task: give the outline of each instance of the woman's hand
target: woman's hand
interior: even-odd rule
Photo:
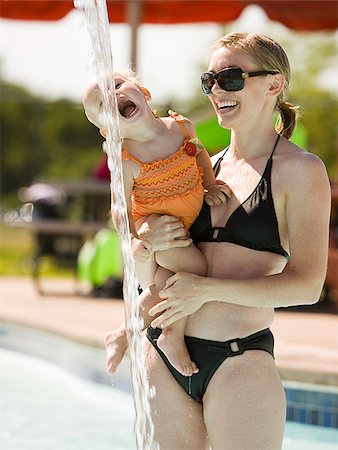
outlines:
[[[205,278],[194,274],[183,272],[178,272],[167,280],[164,289],[159,292],[159,296],[164,300],[150,309],[149,314],[152,316],[160,314],[157,318],[152,321],[151,326],[164,328],[170,325],[176,321],[197,311],[205,302],[205,297],[202,297],[202,293],[201,284]]]
[[[152,252],[166,250],[177,247],[186,247],[190,245],[192,241],[189,239],[182,223],[177,217],[166,215],[151,215],[140,227],[138,230],[138,235],[140,239],[150,244]],[[147,247],[149,251],[148,244]]]

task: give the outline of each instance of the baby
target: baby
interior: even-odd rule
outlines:
[[[225,203],[230,193],[227,187],[216,182],[208,153],[198,140],[193,124],[188,119],[170,110],[167,117],[156,117],[148,103],[151,99],[151,93],[137,81],[134,75],[127,73],[114,75],[116,97],[119,114],[119,127],[122,140],[122,165],[125,194],[131,235],[139,240],[138,231],[150,215],[155,214],[176,216],[181,220],[187,232],[199,213],[204,199],[210,205],[219,205]],[[191,242],[188,246],[153,252],[149,242],[142,240],[134,257],[145,262],[144,270],[151,270],[151,283],[159,291],[171,275],[179,271],[188,271],[202,276],[206,274],[206,262],[201,252]],[[184,341],[184,334],[187,318],[183,318],[163,330],[158,340],[158,346],[164,353],[172,365],[184,376],[191,376],[199,370],[195,363],[191,360]],[[100,119],[102,108],[102,95],[96,82],[91,82],[84,91],[83,102],[87,118],[100,129],[104,137],[107,131]],[[108,348],[108,372],[114,373],[122,359],[127,348],[125,324],[110,334]],[[147,308],[140,308],[140,314],[144,321],[145,328],[153,319],[148,314]],[[143,297],[147,295],[146,290],[141,294],[140,305]]]

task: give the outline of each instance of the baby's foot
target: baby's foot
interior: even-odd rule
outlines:
[[[128,345],[125,329],[118,329],[111,332],[107,333],[105,338],[106,354],[106,365],[108,374],[114,374],[121,362],[127,349]]]
[[[163,333],[158,337],[157,344],[160,349],[161,349],[168,359],[172,366],[184,376],[191,376],[199,371],[197,365],[191,360],[183,338],[169,332],[165,334]]]

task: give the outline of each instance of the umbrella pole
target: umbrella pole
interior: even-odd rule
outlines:
[[[136,71],[137,65],[137,53],[138,33],[138,29],[141,22],[141,15],[143,4],[143,0],[130,0],[127,4],[127,20],[130,26],[131,32],[131,47],[130,49],[131,53],[130,57],[131,65],[132,70]]]

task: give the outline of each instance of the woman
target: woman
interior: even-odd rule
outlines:
[[[146,362],[150,385],[156,386],[156,395],[151,401],[156,440],[162,449],[204,449],[207,443],[215,450],[276,450],[281,448],[285,419],[285,399],[283,387],[273,359],[273,339],[270,331],[275,307],[315,303],[319,299],[326,272],[330,205],[330,189],[325,167],[317,157],[299,148],[288,140],[295,126],[295,107],[285,102],[290,76],[289,63],[284,51],[276,42],[262,35],[243,33],[232,33],[219,40],[213,50],[208,70],[201,78],[203,92],[208,95],[217,115],[220,126],[232,130],[230,147],[217,156],[217,178],[229,186],[233,193],[226,206],[205,207],[189,232],[206,258],[209,272],[206,277],[180,272],[170,277],[160,295],[163,300],[149,311],[155,318],[152,327],[166,327],[178,319],[189,315],[186,331],[188,349],[200,369],[199,374],[180,378],[156,347],[156,338],[161,331],[149,328]],[[175,246],[175,240],[185,233],[176,218],[165,216],[151,218],[143,227],[143,238],[151,242],[153,250]],[[275,130],[273,117],[276,112],[281,116],[280,126]]]

